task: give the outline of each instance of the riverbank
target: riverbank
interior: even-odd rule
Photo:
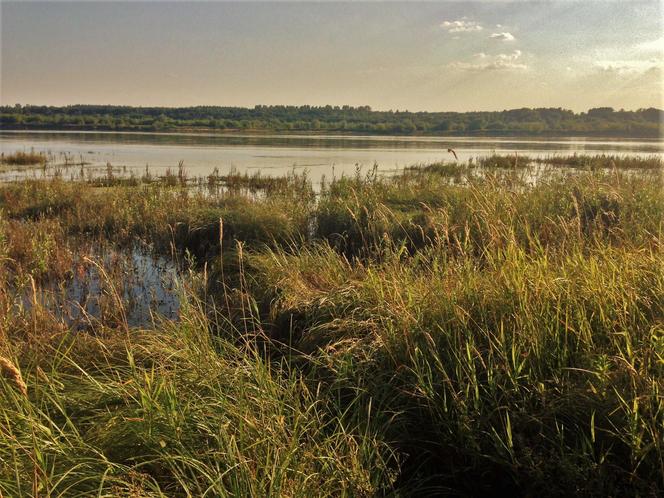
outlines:
[[[208,176],[193,189],[184,171],[171,177],[93,180],[28,180],[0,186],[0,397],[0,416],[7,421],[0,440],[0,491],[8,496],[63,493],[129,495],[333,496],[503,494],[558,496],[565,493],[598,496],[629,494],[656,495],[664,491],[663,392],[664,386],[664,175],[661,158],[571,157],[544,168],[524,157],[492,156],[480,164],[446,163],[410,168],[388,179],[369,171],[324,182],[317,193],[306,176],[294,174],[280,179]],[[132,303],[122,257],[99,258],[85,243],[132,252],[137,244],[177,265],[180,284],[171,286],[180,303],[175,320],[155,316],[138,326],[129,325],[127,312]],[[75,330],[54,311],[68,305],[52,284],[86,274],[96,268],[101,312],[77,323]]]
[[[626,111],[603,107],[577,113],[562,108],[525,108],[497,111],[444,112],[376,111],[368,107],[332,106],[256,106],[252,108],[209,106],[177,108],[94,105],[50,106],[0,106],[0,127],[11,129],[47,129],[175,131],[199,130],[203,131],[248,130],[267,132],[307,132],[409,135],[472,135],[503,136],[507,134],[542,136],[547,135],[659,137],[663,134],[664,111],[654,108]]]
[[[576,130],[489,130],[465,130],[439,132],[433,131],[400,132],[396,130],[373,131],[367,130],[347,131],[343,129],[329,129],[317,131],[303,128],[274,129],[266,128],[231,128],[199,127],[111,127],[97,126],[93,127],[85,126],[49,126],[31,125],[21,127],[13,126],[2,130],[12,132],[40,131],[61,132],[112,132],[135,133],[185,134],[218,136],[229,135],[249,135],[262,136],[266,135],[285,136],[296,134],[313,137],[329,135],[331,133],[339,136],[352,138],[365,136],[378,137],[394,137],[451,138],[471,137],[484,138],[508,138],[525,137],[554,139],[559,138],[591,138],[595,139],[610,138],[660,139],[664,136],[662,128],[657,127],[644,130],[623,129],[607,130],[580,129]]]

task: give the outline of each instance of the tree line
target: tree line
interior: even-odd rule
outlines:
[[[578,113],[560,108],[523,108],[491,112],[442,112],[376,111],[367,106],[310,106],[258,105],[252,108],[211,106],[184,107],[180,108],[97,105],[43,106],[17,104],[13,106],[0,106],[0,126],[4,129],[41,129],[143,131],[211,131],[344,132],[382,134],[436,134],[445,135],[478,134],[497,135],[522,134],[597,135],[657,137],[663,133],[664,109],[646,108],[630,111],[601,107]]]

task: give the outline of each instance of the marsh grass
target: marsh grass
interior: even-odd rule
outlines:
[[[0,475],[0,490],[7,496],[35,495],[168,496],[178,495],[251,496],[371,496],[391,479],[384,462],[389,455],[389,447],[330,416],[322,396],[309,390],[299,375],[284,364],[266,363],[249,346],[242,348],[212,337],[199,310],[190,310],[186,319],[176,325],[165,324],[161,331],[133,332],[119,335],[108,332],[106,338],[68,337],[52,345],[49,356],[23,366],[31,398],[19,393],[0,377],[3,417],[8,424],[0,435],[0,454],[4,463]]]
[[[637,156],[599,155],[576,154],[569,156],[560,156],[556,155],[539,158],[534,158],[533,161],[556,166],[561,166],[594,170],[599,169],[634,169],[661,170],[664,166],[661,158],[655,155],[649,156]]]
[[[27,398],[10,378],[0,377],[0,462],[0,492],[6,495],[213,496],[539,495],[656,496],[664,490],[664,237],[664,185],[661,167],[625,168],[540,169],[537,183],[528,176],[533,165],[515,168],[509,156],[478,175],[479,165],[428,165],[386,179],[371,172],[325,182],[317,194],[306,177],[293,175],[274,181],[257,176],[203,179],[202,190],[190,188],[193,179],[132,184],[32,180],[0,186],[0,353],[23,375]],[[177,322],[156,318],[140,330],[125,319],[131,303],[119,289],[125,277],[121,265],[104,273],[109,315],[90,322],[87,333],[76,333],[37,298],[51,279],[67,278],[81,242],[105,243],[126,251],[140,240],[158,254],[186,263],[177,289],[182,305]],[[34,305],[17,307],[17,289],[29,290]],[[104,263],[88,253],[90,265]]]
[[[534,161],[528,156],[521,156],[516,153],[512,155],[502,155],[494,154],[490,156],[476,158],[475,162],[476,166],[484,168],[492,168],[513,169],[524,168],[531,164]]]
[[[2,153],[0,156],[0,163],[15,166],[27,166],[44,164],[48,161],[46,155],[32,151],[28,152],[18,151],[13,153],[7,154]]]
[[[7,173],[13,171],[17,171],[32,170],[38,168],[46,169],[48,162],[48,157],[44,154],[32,151],[28,152],[18,151],[17,152],[6,154],[4,152],[0,154],[0,173]]]

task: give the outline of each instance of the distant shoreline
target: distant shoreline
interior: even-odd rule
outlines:
[[[239,129],[227,129],[180,127],[167,130],[126,128],[117,129],[106,127],[73,127],[24,126],[8,128],[0,127],[0,132],[16,132],[91,133],[121,133],[163,135],[239,136],[276,136],[291,137],[295,136],[310,137],[340,137],[357,138],[361,137],[436,138],[505,138],[516,137],[582,139],[590,138],[594,139],[637,138],[657,140],[664,140],[664,132],[654,133],[633,133],[622,131],[611,133],[604,130],[577,132],[579,131],[543,131],[539,132],[529,131],[471,131],[447,132],[443,134],[431,132],[405,133],[388,132],[327,130],[314,131],[308,130]]]
[[[560,108],[522,108],[499,111],[451,112],[374,111],[370,107],[330,106],[257,106],[253,108],[208,106],[179,108],[81,105],[58,107],[48,106],[0,106],[0,128],[18,130],[157,132],[252,134],[270,133],[279,135],[295,133],[314,136],[324,134],[386,136],[475,136],[480,137],[549,136],[622,137],[658,138],[664,134],[664,110],[651,108],[628,111],[604,107],[595,108],[579,113]]]

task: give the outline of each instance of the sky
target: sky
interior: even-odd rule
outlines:
[[[578,111],[601,106],[629,109],[664,106],[664,1],[528,1],[344,3],[334,2],[120,2],[0,1],[0,102],[4,104],[106,104],[156,106],[216,105],[252,107],[257,104],[318,105],[368,105],[378,110],[445,111],[499,110],[522,107],[561,107]]]

